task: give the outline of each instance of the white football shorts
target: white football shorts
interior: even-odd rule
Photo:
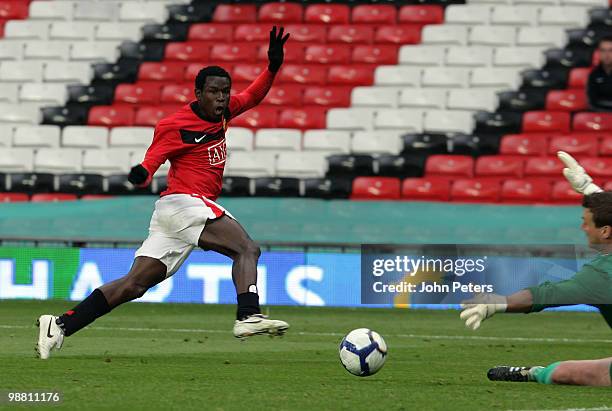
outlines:
[[[155,208],[150,222],[149,235],[135,254],[135,257],[144,256],[158,259],[166,265],[167,269],[166,277],[169,277],[175,273],[196,246],[207,221],[216,219],[224,215],[233,216],[222,207],[211,200],[195,194],[172,194],[160,198],[155,204]]]

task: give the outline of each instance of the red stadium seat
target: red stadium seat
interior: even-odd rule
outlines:
[[[160,101],[161,87],[144,87],[137,84],[119,84],[115,90],[114,103],[143,104],[157,105]]]
[[[347,25],[335,25],[330,27],[327,36],[327,41],[331,43],[370,44],[372,44],[374,37],[374,28],[371,26]]]
[[[208,61],[210,56],[210,46],[208,42],[194,41],[190,42],[172,42],[167,44],[165,50],[165,61],[188,61],[201,62]]]
[[[230,5],[226,4],[219,4],[215,9],[213,16],[213,22],[241,23],[256,22],[257,10],[255,4],[234,4]]]
[[[540,156],[545,155],[547,151],[547,138],[540,138],[526,134],[510,134],[502,137],[500,148],[500,154],[509,155]]]
[[[492,155],[487,156],[482,156],[477,158],[475,165],[475,174],[480,177],[522,177],[523,171],[524,159],[516,156]]]
[[[0,1],[0,18],[9,20],[10,19],[24,19],[28,17],[29,13],[29,1]]]
[[[9,20],[0,19],[0,37],[4,37],[5,29],[6,22]]]
[[[17,202],[24,202],[29,201],[29,197],[27,194],[23,193],[9,193],[1,192],[0,195],[0,203]]]
[[[477,178],[475,179],[461,179],[453,181],[451,188],[451,201],[472,202],[496,202],[499,200],[500,192],[500,182]]]
[[[607,181],[612,179],[612,158],[606,157],[595,157],[591,158],[580,159],[580,163],[587,173],[591,175],[591,177],[596,178],[604,179]]]
[[[402,186],[402,198],[405,200],[440,201],[448,201],[450,196],[450,181],[444,178],[428,177],[423,178],[408,178],[403,181]]]
[[[463,155],[431,155],[426,159],[425,173],[427,177],[434,176],[459,177],[473,177],[474,173],[474,161],[472,157]]]
[[[375,43],[384,44],[396,44],[400,45],[407,44],[417,44],[421,42],[421,26],[415,25],[394,25],[392,26],[384,26],[377,29],[374,39]]]
[[[575,156],[597,156],[598,152],[598,137],[591,135],[569,135],[565,136],[558,136],[552,138],[549,145],[548,154],[552,155],[556,155],[558,151],[565,151]]]
[[[349,45],[339,44],[337,45],[311,45],[306,47],[305,52],[305,63],[328,64],[349,64],[351,60],[351,49]]]
[[[397,46],[391,45],[356,45],[353,50],[352,57],[352,63],[385,64],[393,65],[398,63],[398,50]]]
[[[94,200],[100,200],[107,199],[115,197],[111,195],[97,194],[86,194],[88,195],[83,195],[80,199],[85,201]]]
[[[388,24],[392,25],[396,24],[397,18],[397,8],[393,5],[369,5],[358,5],[353,8],[351,19],[352,23],[384,24]]]
[[[308,65],[286,64],[282,66],[282,67],[277,77],[279,83],[296,83],[312,85],[322,85],[326,83],[327,71],[326,67],[319,65]]]
[[[53,202],[68,201],[72,201],[77,200],[76,194],[60,193],[40,193],[32,195],[31,202]]]
[[[263,64],[238,64],[233,68],[232,75],[232,81],[241,82],[251,82],[255,80],[266,68]]]
[[[555,203],[566,204],[580,204],[584,195],[578,193],[571,187],[570,183],[564,180],[561,180],[554,183],[552,190],[551,197],[551,201]]]
[[[235,27],[234,32],[234,41],[241,42],[267,42],[269,38],[270,25],[266,23],[265,24],[259,23],[257,24],[242,24]]]
[[[304,86],[300,85],[286,84],[279,84],[272,87],[261,104],[289,107],[301,107],[302,105]]]
[[[170,84],[163,87],[161,93],[160,102],[163,104],[186,104],[191,101],[195,100],[194,89],[195,88],[193,84],[184,83],[180,84]]]
[[[306,7],[304,18],[304,21],[308,23],[344,24],[349,23],[350,19],[350,9],[348,5],[340,4],[314,4]]]
[[[172,82],[183,77],[186,66],[186,64],[182,62],[144,62],[139,66],[138,81],[157,81]]]
[[[327,82],[331,85],[346,85],[357,86],[361,85],[365,86],[373,84],[374,80],[374,69],[368,65],[335,65],[330,67],[327,79]]]
[[[251,83],[249,82],[232,82],[231,91],[231,95],[237,94],[247,89],[248,87]]]
[[[120,106],[95,106],[91,108],[88,114],[88,125],[112,127],[127,126],[132,126],[134,122],[134,109],[136,108],[122,105]]]
[[[320,24],[287,24],[285,27],[287,32],[291,33],[291,38],[292,48],[295,44],[295,42],[318,43],[325,43],[327,36],[327,26]],[[287,53],[288,49],[287,47],[284,52]],[[336,26],[333,26],[329,29],[333,29]]]
[[[580,89],[584,90],[588,81],[588,78],[592,68],[575,68],[570,71],[568,82],[568,89]]]
[[[316,107],[304,107],[302,108],[286,108],[280,112],[278,120],[278,127],[283,128],[314,129],[322,129],[326,128],[326,108]]]
[[[545,181],[533,180],[527,180],[511,179],[503,182],[501,192],[501,201],[505,203],[526,204],[546,202],[550,200],[551,189],[551,185]]]
[[[303,18],[303,9],[300,4],[290,3],[266,3],[260,7],[258,15],[258,21],[270,23],[286,23],[301,22]]]
[[[227,62],[255,62],[257,55],[257,49],[253,44],[245,43],[233,43],[231,44],[215,44],[212,48],[210,58],[212,61]]]
[[[544,177],[550,180],[557,180],[563,176],[562,171],[564,167],[562,162],[555,156],[553,157],[536,157],[528,158],[525,163],[524,173],[525,177]]]
[[[599,151],[599,154],[603,156],[612,156],[612,135],[604,135],[602,139]]]
[[[569,113],[561,112],[533,111],[528,111],[523,114],[522,125],[522,132],[556,132],[565,133],[569,132],[570,126],[570,117]]]
[[[188,41],[205,41],[210,43],[215,42],[231,42],[233,39],[233,33],[234,29],[232,24],[196,23],[189,26],[188,37]]]
[[[292,64],[296,63],[299,64],[304,62],[304,50],[305,46],[303,44],[295,43],[288,48],[285,48],[284,53],[284,64]],[[268,49],[268,44],[263,44],[258,47],[257,54],[257,61],[261,64],[265,64],[267,67],[268,61],[268,57],[267,53]]]
[[[179,105],[169,105],[167,106],[145,106],[140,108],[136,111],[134,123],[135,126],[145,126],[152,127],[156,126],[159,121],[164,118],[174,113],[179,110],[183,106]]]
[[[552,90],[548,92],[546,100],[546,110],[559,111],[568,111],[570,112],[584,110],[588,109],[588,104],[585,92],[584,90]]]
[[[439,24],[444,22],[444,9],[442,6],[434,5],[407,5],[400,8],[398,19],[399,23],[410,23],[426,25],[427,24]]]
[[[608,181],[610,182],[605,183],[603,187],[604,191],[612,191],[612,181]]]
[[[350,198],[354,200],[396,200],[400,198],[400,181],[398,178],[388,177],[358,177],[353,180],[352,191]]]
[[[318,86],[313,87],[307,87],[304,92],[303,103],[305,105],[313,105],[331,107],[346,107],[350,106],[350,103],[352,87],[348,86]]]
[[[278,108],[269,106],[256,106],[235,118],[231,119],[231,126],[238,127],[244,127],[257,129],[262,128],[274,128],[278,127],[277,124]]]
[[[612,130],[612,113],[603,113],[582,112],[574,115],[572,127],[574,131],[608,132]]]

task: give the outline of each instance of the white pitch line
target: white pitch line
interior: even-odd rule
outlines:
[[[506,337],[484,336],[436,335],[406,334],[397,334],[393,335],[385,335],[390,337],[418,339],[468,340],[499,341],[534,342],[576,343],[612,343],[612,339],[591,339],[569,338],[549,338],[527,337]],[[230,333],[231,330],[197,329],[177,328],[153,328],[131,327],[116,327],[94,326],[92,330],[126,331],[143,332],[164,332],[207,333]],[[344,333],[328,332],[302,332],[289,332],[293,334],[308,336],[324,336],[343,337]],[[24,329],[33,328],[36,326],[14,325],[0,325],[0,329]]]

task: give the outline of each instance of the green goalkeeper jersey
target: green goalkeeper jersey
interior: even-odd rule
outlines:
[[[554,307],[566,305],[587,304],[598,308],[609,326],[612,327],[612,255],[600,255],[585,265],[570,279],[558,282],[545,282],[529,289],[533,297],[533,305],[530,312],[537,312],[549,307]]]

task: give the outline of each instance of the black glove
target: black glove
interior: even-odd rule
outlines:
[[[147,179],[149,175],[148,171],[140,164],[132,167],[128,176],[128,181],[134,185],[140,185],[144,183]]]
[[[268,56],[269,62],[268,69],[273,72],[277,72],[282,64],[284,59],[284,52],[283,48],[285,43],[289,37],[289,32],[283,38],[284,31],[284,27],[280,27],[278,35],[276,26],[274,26],[270,32],[270,38],[269,43]]]

